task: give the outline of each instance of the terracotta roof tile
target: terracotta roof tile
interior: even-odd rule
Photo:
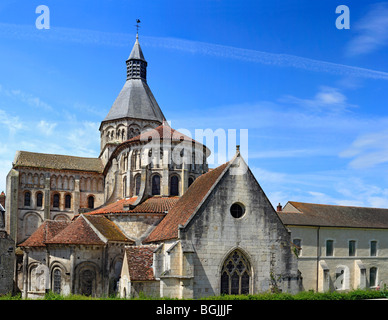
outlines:
[[[20,244],[20,246],[25,247],[45,247],[46,242],[50,240],[58,234],[70,224],[70,222],[64,221],[45,220],[31,236],[27,240]]]
[[[228,166],[229,163],[225,163],[211,171],[204,174],[197,178],[180,199],[164,218],[144,241],[144,243],[162,241],[160,240],[174,239],[178,237],[178,225],[184,225],[202,202],[209,191]]]
[[[92,211],[87,214],[97,214],[120,213],[164,213],[172,208],[180,198],[176,196],[170,197],[154,196],[147,199],[132,209],[129,208],[130,205],[134,203],[137,197],[119,200],[113,203],[93,211]]]
[[[125,248],[129,270],[129,273],[131,281],[146,281],[155,280],[152,266],[153,264],[153,251],[157,248],[154,246],[130,246]]]
[[[57,235],[46,243],[67,244],[82,244],[86,245],[99,244],[105,244],[100,238],[94,231],[82,215],[80,215],[77,219],[73,221],[70,225]]]
[[[154,140],[153,141],[161,139],[162,140],[179,141],[183,141],[183,140],[187,141],[196,142],[193,139],[176,130],[171,128],[168,124],[164,123],[164,124],[143,133],[128,140],[129,141],[133,142],[134,141],[143,141],[147,142],[150,139]]]
[[[363,207],[341,206],[335,205],[327,205],[289,201],[287,205],[292,205],[292,211],[283,211],[277,212],[282,221],[286,225],[324,226],[331,227],[344,227],[367,228],[388,228],[388,209],[384,209]]]

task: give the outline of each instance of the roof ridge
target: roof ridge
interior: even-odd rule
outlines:
[[[368,209],[387,210],[388,208],[377,208],[373,207],[357,206],[350,206],[342,205],[326,204],[312,203],[306,202],[292,201],[288,201],[288,203],[295,204],[295,203],[311,205],[324,206],[340,207],[353,208]]]

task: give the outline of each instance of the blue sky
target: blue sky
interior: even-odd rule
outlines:
[[[3,136],[0,145],[0,189],[5,191],[5,179],[17,150],[96,157],[99,153],[99,127],[125,82],[125,62],[135,41],[135,20],[141,19],[140,41],[148,66],[148,83],[165,115],[175,129],[187,129],[194,133],[194,129],[248,129],[248,164],[273,205],[280,202],[284,205],[288,200],[344,205],[388,207],[388,2],[348,1],[225,1],[221,0],[155,1],[106,0],[102,1],[2,0],[0,4],[0,120]],[[36,7],[43,4],[50,8],[50,30],[36,29]],[[350,29],[337,29],[335,24],[337,17],[336,6],[346,4],[350,10]]]

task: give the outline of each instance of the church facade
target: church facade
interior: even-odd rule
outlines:
[[[82,294],[96,296],[116,294],[126,297],[136,296],[141,292],[151,296],[165,296],[183,298],[196,298],[209,295],[253,293],[270,290],[297,292],[301,286],[297,260],[291,241],[291,236],[243,159],[238,148],[232,160],[216,168],[210,170],[206,160],[211,152],[206,146],[175,130],[169,126],[147,83],[147,63],[137,38],[127,62],[127,80],[100,127],[101,150],[98,158],[87,158],[18,151],[7,178],[7,188],[5,230],[17,245],[18,256],[15,269],[15,282],[24,297],[39,297],[49,290],[64,294]]]

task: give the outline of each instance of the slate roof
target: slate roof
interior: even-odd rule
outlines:
[[[228,162],[198,177],[163,219],[143,242],[145,243],[162,241],[163,240],[174,239],[178,237],[178,226],[186,224],[190,218],[197,210],[210,193],[213,188],[229,167],[230,162]]]
[[[136,40],[129,57],[128,60],[134,59],[138,60],[142,60],[145,61],[145,59],[141,48],[138,40],[138,36],[136,36]]]
[[[286,225],[314,226],[335,227],[369,228],[388,228],[388,209],[361,207],[330,205],[297,202],[289,201],[283,211],[277,212],[282,221]],[[287,207],[289,210],[285,211]]]
[[[160,108],[149,87],[145,81],[141,79],[130,79],[125,82],[123,87],[112,106],[109,112],[102,122],[124,118],[133,118],[157,121],[161,123],[165,120],[165,118]]]
[[[71,156],[65,155],[49,154],[32,152],[22,151],[17,151],[14,162],[14,167],[20,167],[18,166],[27,167],[41,168],[63,170],[89,171],[100,173],[103,171],[103,166],[101,160],[98,158],[91,158]]]
[[[137,197],[122,199],[110,204],[90,212],[88,212],[88,215],[115,213],[164,213],[172,208],[176,204],[180,197],[176,196],[165,197],[163,196],[154,196],[147,199],[132,209],[127,207],[134,203]]]
[[[69,226],[70,222],[68,221],[45,220],[33,234],[19,246],[26,247],[42,247],[46,246],[46,241],[50,240],[68,226]]]
[[[155,280],[152,266],[153,262],[153,251],[157,248],[153,246],[130,246],[125,248],[129,272],[131,281],[146,281]]]

